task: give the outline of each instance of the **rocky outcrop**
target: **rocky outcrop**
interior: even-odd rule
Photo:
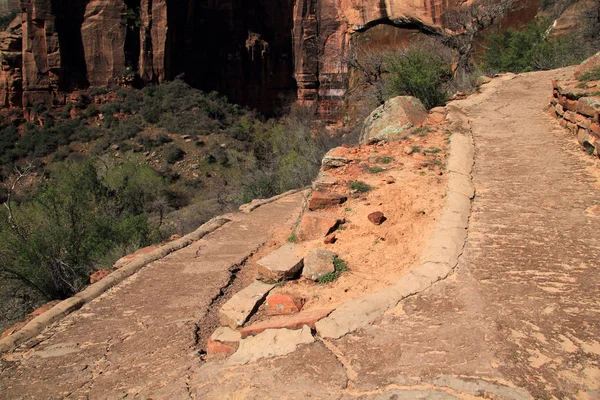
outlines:
[[[443,32],[445,28],[444,15],[448,9],[464,2],[457,0],[405,1],[343,0],[227,0],[218,2],[173,0],[94,0],[82,1],[20,0],[22,27],[20,31],[22,46],[20,61],[18,52],[4,56],[7,46],[2,40],[3,68],[0,85],[3,106],[62,103],[66,96],[59,94],[91,86],[103,86],[118,83],[123,76],[139,75],[140,82],[157,83],[183,75],[191,85],[207,91],[216,90],[235,102],[250,106],[268,114],[295,98],[303,105],[317,105],[321,115],[336,120],[350,84],[347,65],[344,61],[353,45],[353,39],[374,27],[383,25],[407,34],[390,35],[389,29],[384,33],[386,45],[405,42],[409,36],[420,30]],[[19,39],[15,36],[9,46],[16,46]]]
[[[401,136],[406,135],[407,131],[419,126],[424,123],[428,116],[427,112],[421,101],[414,97],[408,96],[397,96],[387,101],[381,106],[376,109],[365,119],[362,132],[360,139],[361,144],[373,143],[382,140],[388,140],[399,139]]]
[[[575,75],[578,79],[559,81],[553,81],[553,97],[551,103],[561,124],[572,132],[577,138],[580,144],[591,154],[600,156],[600,98],[598,90],[600,82],[595,75],[589,73],[600,71],[600,52],[587,60],[578,67]]]

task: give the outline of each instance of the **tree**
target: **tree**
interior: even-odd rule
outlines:
[[[449,29],[453,32],[444,38],[445,43],[456,50],[458,53],[458,59],[455,74],[455,79],[459,82],[464,82],[468,75],[472,72],[474,68],[472,60],[473,52],[473,46],[477,35],[485,29],[500,22],[509,12],[515,11],[523,7],[518,0],[479,0],[465,5],[449,8],[444,15],[444,19]]]

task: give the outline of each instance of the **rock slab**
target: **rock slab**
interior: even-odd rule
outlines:
[[[262,276],[262,280],[272,282],[278,282],[294,278],[301,270],[303,266],[303,255],[297,245],[293,243],[287,243],[257,262],[259,271]]]
[[[387,101],[381,106],[376,109],[365,119],[360,139],[360,144],[367,144],[377,142],[383,140],[392,140],[400,138],[407,130],[420,125],[426,120],[428,114],[423,104],[417,98],[409,96],[397,96]]]
[[[296,315],[275,317],[264,321],[258,322],[249,326],[245,327],[241,330],[241,336],[243,340],[249,336],[255,336],[265,331],[275,329],[280,329],[295,330],[302,329],[306,326],[312,329],[315,329],[315,324],[322,319],[328,316],[334,309],[319,309],[315,310],[304,311]]]
[[[243,325],[252,314],[258,307],[268,293],[275,285],[269,284],[258,281],[255,281],[249,286],[237,293],[228,301],[224,304],[220,311],[220,320],[222,325],[235,329]]]
[[[336,256],[336,254],[330,250],[320,249],[314,249],[304,258],[304,267],[301,275],[305,278],[316,281],[328,274],[335,272],[335,265],[333,264],[333,260]]]

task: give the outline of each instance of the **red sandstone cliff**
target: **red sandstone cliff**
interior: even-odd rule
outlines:
[[[443,16],[449,7],[454,7],[459,0],[258,0],[187,1],[180,0],[74,0],[57,2],[49,0],[21,0],[21,15],[9,30],[0,36],[2,67],[0,74],[0,106],[30,106],[37,102],[62,104],[65,92],[81,88],[114,84],[126,72],[136,72],[144,82],[157,83],[184,73],[187,82],[204,90],[217,90],[235,101],[269,112],[282,103],[282,96],[295,97],[303,103],[319,102],[323,114],[338,106],[348,87],[348,71],[341,59],[347,51],[356,32],[364,31],[382,22],[410,32],[423,25],[429,30],[444,30]]]

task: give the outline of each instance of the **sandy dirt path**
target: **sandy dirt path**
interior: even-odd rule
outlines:
[[[600,398],[600,234],[600,187],[598,183],[598,165],[580,149],[571,136],[545,111],[551,96],[551,79],[566,70],[525,74],[512,79],[495,80],[478,96],[453,104],[463,109],[469,116],[477,151],[473,176],[477,192],[474,202],[467,246],[455,273],[429,290],[406,299],[368,328],[333,341],[319,340],[287,356],[246,366],[230,367],[214,362],[191,370],[190,388],[195,398],[213,399],[238,398],[424,399],[487,398],[501,399]]]
[[[191,367],[202,363],[200,354],[206,339],[214,330],[215,316],[211,311],[232,291],[236,290],[236,273],[240,266],[261,244],[270,239],[270,232],[283,228],[289,231],[299,216],[304,200],[303,193],[298,193],[261,207],[248,214],[233,214],[228,224],[189,246],[145,267],[141,271],[45,331],[38,337],[0,361],[0,399],[26,398],[47,399],[70,398],[110,399],[121,398],[189,398],[189,371]]]

